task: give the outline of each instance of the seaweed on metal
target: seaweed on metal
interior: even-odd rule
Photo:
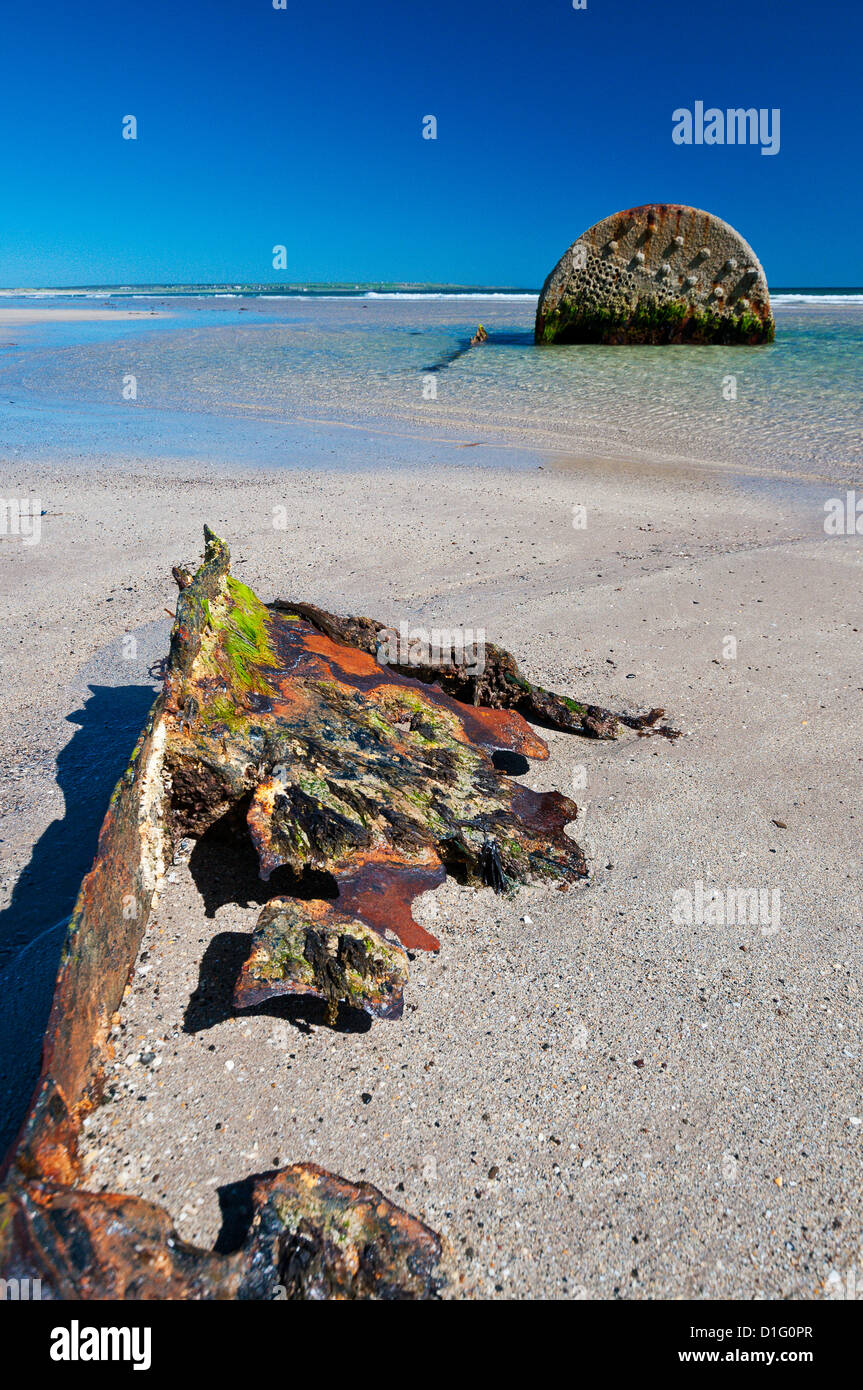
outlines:
[[[534,793],[497,769],[493,753],[547,758],[548,749],[522,713],[588,736],[613,737],[618,717],[530,685],[507,652],[492,647],[482,679],[460,670],[398,668],[375,659],[382,625],[363,618],[341,619],[305,604],[265,604],[230,573],[229,548],[207,529],[204,561],[196,573],[177,567],[179,594],[163,688],[106,814],[94,867],[84,880],[67,934],[35,1095],[0,1188],[0,1274],[7,1278],[40,1278],[45,1296],[57,1298],[429,1298],[439,1291],[440,1238],[368,1184],[355,1185],[306,1163],[247,1180],[250,1224],[244,1240],[228,1252],[199,1250],[178,1238],[167,1212],[138,1198],[84,1191],[76,1137],[85,1114],[100,1100],[112,1016],[120,1005],[150,910],[179,840],[202,834],[220,819],[245,820],[265,882],[276,869],[288,870],[299,892],[275,897],[263,909],[234,991],[240,1009],[283,993],[308,993],[324,999],[332,1022],[342,1001],[385,1019],[399,1018],[408,981],[408,950],[438,950],[439,942],[412,917],[412,900],[455,871],[465,882],[505,890],[526,881],[574,882],[587,874],[583,853],[565,830],[578,808],[560,793]],[[335,890],[330,898],[311,898],[307,888],[325,874]],[[662,711],[627,721],[646,731]]]

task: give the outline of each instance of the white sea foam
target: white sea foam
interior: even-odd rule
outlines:
[[[503,292],[490,290],[471,292],[381,292],[368,291],[356,296],[365,299],[426,300],[443,299],[468,300],[483,299],[495,299],[515,301],[530,301],[538,299],[538,292],[523,293],[519,292]]]
[[[175,287],[167,287],[159,291],[145,291],[128,288],[113,288],[102,290],[64,289],[0,289],[0,297],[15,298],[111,298],[142,299],[185,298],[206,299],[252,297],[264,300],[300,299],[319,300],[370,299],[423,301],[440,299],[473,300],[536,301],[539,292],[474,291],[468,292],[397,292],[347,291],[330,294],[293,288],[280,293],[257,293],[253,288],[245,291],[197,290],[184,291]]]
[[[845,304],[863,304],[863,294],[847,293],[827,294],[782,292],[784,293],[771,294],[771,304],[814,303]]]
[[[280,293],[257,293],[254,288],[235,287],[234,291],[193,289],[184,292],[180,287],[167,287],[157,290],[144,290],[131,287],[114,287],[103,289],[43,289],[0,289],[0,298],[32,299],[53,298],[108,299],[114,298],[141,299],[189,298],[212,299],[249,297],[270,301],[287,299],[322,300],[402,300],[406,301],[447,300],[491,300],[517,302],[531,302],[538,298],[538,292],[495,291],[345,291],[337,293],[324,293],[293,288]],[[784,291],[771,294],[771,302],[776,305],[805,303],[847,305],[863,305],[863,293]]]

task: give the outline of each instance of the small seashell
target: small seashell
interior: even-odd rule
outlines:
[[[679,247],[684,245],[684,237],[679,234],[674,237],[674,244]]]
[[[644,264],[645,256],[643,251],[640,250],[636,252],[635,257],[636,262],[640,264]]]

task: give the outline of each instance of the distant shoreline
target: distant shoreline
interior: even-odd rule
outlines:
[[[509,286],[480,286],[401,282],[345,283],[277,284],[240,282],[207,284],[199,283],[170,285],[150,284],[131,285],[7,288],[0,289],[0,299],[152,299],[182,298],[267,299],[426,300],[431,299],[528,301],[538,298],[541,289]],[[863,302],[863,286],[817,286],[801,285],[770,287],[771,298],[783,302]]]
[[[0,326],[9,325],[23,326],[46,322],[61,322],[115,320],[125,320],[159,316],[156,310],[88,309],[76,309],[30,308],[24,309],[0,307]]]

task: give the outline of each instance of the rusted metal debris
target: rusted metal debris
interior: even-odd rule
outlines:
[[[509,652],[491,643],[485,643],[483,670],[476,670],[476,664],[454,661],[429,665],[415,659],[403,662],[386,657],[389,670],[425,683],[433,683],[461,702],[491,709],[511,709],[547,727],[592,738],[613,739],[619,735],[621,725],[635,730],[659,732],[670,738],[679,737],[679,730],[655,727],[666,711],[660,708],[638,716],[614,713],[602,707],[556,694],[528,681]],[[277,600],[271,605],[272,609],[296,613],[335,642],[354,647],[371,655],[380,655],[395,642],[398,651],[399,635],[384,622],[364,617],[339,617],[308,603]],[[529,756],[547,756],[547,751]]]
[[[0,1268],[5,1279],[41,1278],[41,1297],[62,1300],[165,1300],[428,1299],[439,1290],[440,1238],[426,1225],[391,1203],[371,1183],[351,1184],[312,1164],[300,1164],[250,1180],[245,1194],[252,1216],[246,1237],[238,1250],[223,1254],[198,1248],[181,1239],[164,1209],[134,1196],[94,1194],[48,1182],[13,1183],[0,1193]]]
[[[164,685],[107,813],[93,869],[84,881],[70,924],[44,1048],[41,1080],[0,1189],[0,1275],[41,1279],[45,1296],[97,1298],[272,1298],[278,1285],[287,1297],[434,1297],[438,1287],[439,1238],[367,1184],[354,1185],[306,1164],[249,1180],[250,1228],[243,1242],[229,1253],[196,1249],[179,1239],[166,1212],[137,1198],[84,1192],[76,1139],[83,1116],[99,1101],[111,1021],[131,972],[148,914],[177,843],[224,819],[246,828],[257,850],[262,879],[282,869],[282,894],[264,906],[234,993],[240,1009],[283,993],[308,993],[324,999],[332,1022],[342,1001],[380,1018],[399,1018],[408,975],[407,949],[438,949],[439,943],[412,918],[411,902],[451,872],[499,891],[529,879],[571,883],[587,874],[582,851],[563,831],[578,809],[560,793],[534,793],[498,771],[492,755],[501,751],[544,759],[549,751],[522,714],[592,737],[614,737],[619,717],[530,685],[504,650],[487,647],[484,672],[381,665],[376,658],[383,626],[363,617],[341,619],[305,604],[265,604],[230,574],[228,548],[207,530],[204,562],[194,576],[182,566],[175,573],[180,590]],[[624,721],[646,732],[656,726],[661,710]],[[333,895],[316,899],[307,890],[326,874]],[[283,892],[286,873],[298,893]]]
[[[233,993],[236,1007],[246,1007],[281,994],[310,993],[327,1000],[329,1023],[335,1023],[340,1001],[346,1001],[378,1018],[399,1018],[403,1012],[403,991],[408,978],[408,958],[396,937],[385,928],[374,929],[323,901],[299,902],[290,898],[275,898],[262,909],[252,940],[252,948]]]
[[[755,344],[773,341],[775,331],[765,274],[752,248],[729,224],[709,213],[685,205],[651,204],[624,210],[593,225],[568,248],[546,280],[538,302],[534,341],[543,344],[561,343],[648,344],[686,343]]]

